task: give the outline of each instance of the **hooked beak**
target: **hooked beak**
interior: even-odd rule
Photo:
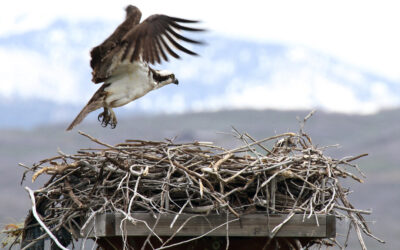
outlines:
[[[177,85],[179,84],[178,78],[177,80],[176,77],[173,83]]]

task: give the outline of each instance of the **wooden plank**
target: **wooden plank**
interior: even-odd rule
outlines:
[[[146,213],[133,213],[132,217],[138,221],[134,224],[123,218],[122,214],[98,214],[88,228],[90,237],[122,236],[122,232],[121,228],[126,231],[128,236],[147,236],[154,225],[157,219],[150,214]],[[174,215],[168,214],[162,214],[154,231],[160,236],[170,236],[187,220],[191,218],[176,236],[200,236],[221,225],[226,223],[227,219],[226,215],[216,215],[218,214],[204,215],[181,214],[176,221],[172,228],[169,227],[174,218]],[[318,226],[315,215],[309,219],[305,218],[303,222],[303,214],[296,214],[277,232],[276,237],[302,237],[325,238],[335,237],[336,231],[336,220],[334,215],[318,215]],[[229,224],[229,236],[236,237],[263,237],[270,236],[273,228],[277,225],[284,221],[287,215],[247,214],[249,215],[242,215],[239,220]],[[226,227],[225,225],[206,235],[208,236],[227,236]],[[237,219],[232,214],[228,220]],[[88,231],[82,233],[87,236]],[[147,223],[148,227],[145,225],[144,221]]]

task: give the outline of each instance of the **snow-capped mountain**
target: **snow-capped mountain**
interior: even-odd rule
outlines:
[[[382,108],[397,107],[400,103],[400,84],[388,78],[371,73],[344,63],[332,57],[309,48],[284,44],[264,43],[234,39],[210,32],[205,34],[199,34],[198,38],[207,42],[207,46],[192,48],[202,56],[198,57],[183,56],[183,60],[174,60],[154,67],[172,70],[180,81],[180,86],[167,86],[115,111],[120,115],[142,112],[171,113],[212,110],[253,108],[258,109],[270,108],[283,109],[306,109],[317,108],[329,111],[351,113],[372,113]],[[89,49],[103,40],[114,29],[114,25],[98,22],[73,23],[64,21],[58,21],[44,29],[31,31],[22,34],[0,37],[0,52],[2,81],[0,85],[0,107],[2,111],[0,127],[19,126],[29,127],[35,124],[71,120],[99,86],[92,83],[89,64]]]

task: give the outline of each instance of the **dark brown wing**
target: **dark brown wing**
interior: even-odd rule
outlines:
[[[137,26],[139,23],[142,15],[139,9],[134,6],[130,5],[126,7],[126,18],[124,22],[120,24],[114,32],[102,43],[91,50],[91,59],[90,64],[93,70],[92,74],[93,76],[92,81],[96,83],[103,82],[109,75],[109,70],[112,63],[112,59],[115,53],[117,48],[122,46],[122,41],[126,34]]]
[[[196,32],[205,30],[202,29],[194,28],[181,25],[180,23],[197,23],[197,21],[189,20],[161,15],[152,15],[126,34],[122,41],[125,44],[126,48],[121,58],[121,61],[127,59],[131,62],[140,59],[151,64],[160,63],[162,59],[168,61],[167,53],[176,58],[180,58],[178,54],[173,49],[173,48],[184,52],[191,55],[197,55],[196,53],[184,47],[177,42],[179,40],[195,44],[201,44],[202,42],[190,39],[178,33],[180,30]]]

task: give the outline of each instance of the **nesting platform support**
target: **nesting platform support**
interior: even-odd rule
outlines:
[[[229,249],[243,249],[243,246],[252,246],[247,249],[262,249],[266,243],[268,238],[272,236],[272,230],[286,219],[288,215],[247,214],[237,218],[233,215],[220,215],[214,214],[206,215],[184,214],[179,215],[172,227],[170,226],[176,215],[174,214],[158,214],[154,215],[147,213],[133,213],[131,217],[137,221],[133,223],[120,214],[108,213],[110,214],[97,214],[93,220],[91,225],[82,234],[97,238],[99,246],[105,249],[112,249],[123,245],[122,236],[127,236],[127,243],[135,249],[143,244],[149,234],[151,234],[150,228],[164,241],[168,239],[171,235],[175,235],[174,239],[167,244],[168,245],[188,240],[195,237],[204,236],[194,241],[180,245],[171,249],[203,249],[207,248],[212,249],[225,249],[226,243],[226,236],[229,235]],[[336,223],[335,216],[331,215],[314,215],[308,218],[302,214],[295,214],[290,220],[285,223],[275,235],[274,241],[290,241],[294,239],[298,239],[297,243],[305,244],[313,239],[332,238],[336,236]],[[157,237],[152,237],[151,244],[155,247],[160,247],[162,243]],[[186,223],[182,229],[176,233],[183,223]],[[227,221],[231,221],[226,227]]]

